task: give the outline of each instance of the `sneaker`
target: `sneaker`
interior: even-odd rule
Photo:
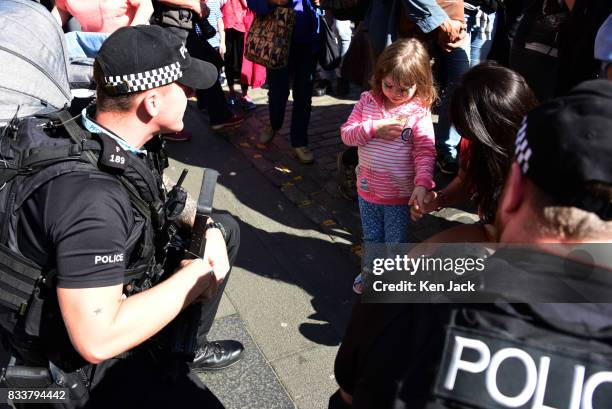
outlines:
[[[232,114],[229,118],[221,122],[215,124],[211,124],[211,129],[215,131],[223,130],[223,129],[235,127],[239,125],[244,121],[244,117],[243,116],[239,116],[235,114]]]
[[[259,143],[265,145],[269,143],[273,138],[276,134],[276,131],[272,129],[271,125],[267,124],[262,131],[259,136]]]
[[[238,102],[243,110],[248,111],[250,111],[256,108],[256,105],[248,95],[239,99]]]
[[[305,146],[301,146],[303,147],[299,147],[293,148],[294,155],[298,158],[297,159],[303,164],[310,164],[314,162],[314,157],[311,151]]]
[[[190,132],[186,131],[182,131],[163,135],[163,139],[167,141],[178,142],[184,142],[188,141],[192,139],[192,135]]]
[[[352,288],[355,293],[360,295],[363,293],[364,289],[364,282],[363,275],[360,273],[355,277]]]
[[[444,156],[437,159],[436,164],[440,172],[444,174],[455,175],[458,171],[458,165],[456,159],[449,156]]]

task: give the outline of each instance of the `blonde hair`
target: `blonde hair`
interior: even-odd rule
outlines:
[[[423,44],[418,40],[414,38],[397,40],[384,50],[378,59],[370,83],[374,96],[382,96],[382,90],[381,83],[386,76],[391,75],[394,82],[403,86],[408,86],[416,85],[415,97],[418,97],[426,107],[431,107],[436,101],[438,97],[436,88],[434,84],[429,53]]]

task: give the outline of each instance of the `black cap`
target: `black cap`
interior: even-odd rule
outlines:
[[[120,28],[108,37],[103,44],[96,59],[103,72],[105,83],[105,88],[111,95],[124,94],[156,88],[176,81],[191,88],[198,89],[206,89],[210,87],[217,81],[218,73],[214,65],[191,57],[188,53],[180,37],[165,29],[158,26],[145,25]]]
[[[572,89],[568,95],[545,103],[530,112],[524,120],[516,138],[516,159],[524,174],[542,190],[555,198],[560,206],[573,206],[596,214],[603,220],[612,220],[612,134],[612,81],[602,80],[591,80],[583,83]]]

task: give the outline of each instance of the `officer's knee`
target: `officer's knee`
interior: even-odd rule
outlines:
[[[225,231],[225,239],[229,257],[232,262],[232,256],[236,254],[240,245],[240,227],[238,223],[234,217],[228,214],[212,213],[211,218],[222,225]]]

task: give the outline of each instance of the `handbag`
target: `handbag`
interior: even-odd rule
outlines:
[[[336,35],[329,26],[325,18],[321,18],[320,21],[321,33],[320,35],[321,45],[319,49],[319,54],[318,59],[319,63],[324,70],[329,71],[339,67],[341,60],[340,44]]]
[[[295,10],[284,7],[276,7],[273,12],[262,15],[257,15],[246,37],[244,56],[250,61],[264,66],[269,69],[277,69],[285,67],[288,63],[291,40],[295,24]]]

